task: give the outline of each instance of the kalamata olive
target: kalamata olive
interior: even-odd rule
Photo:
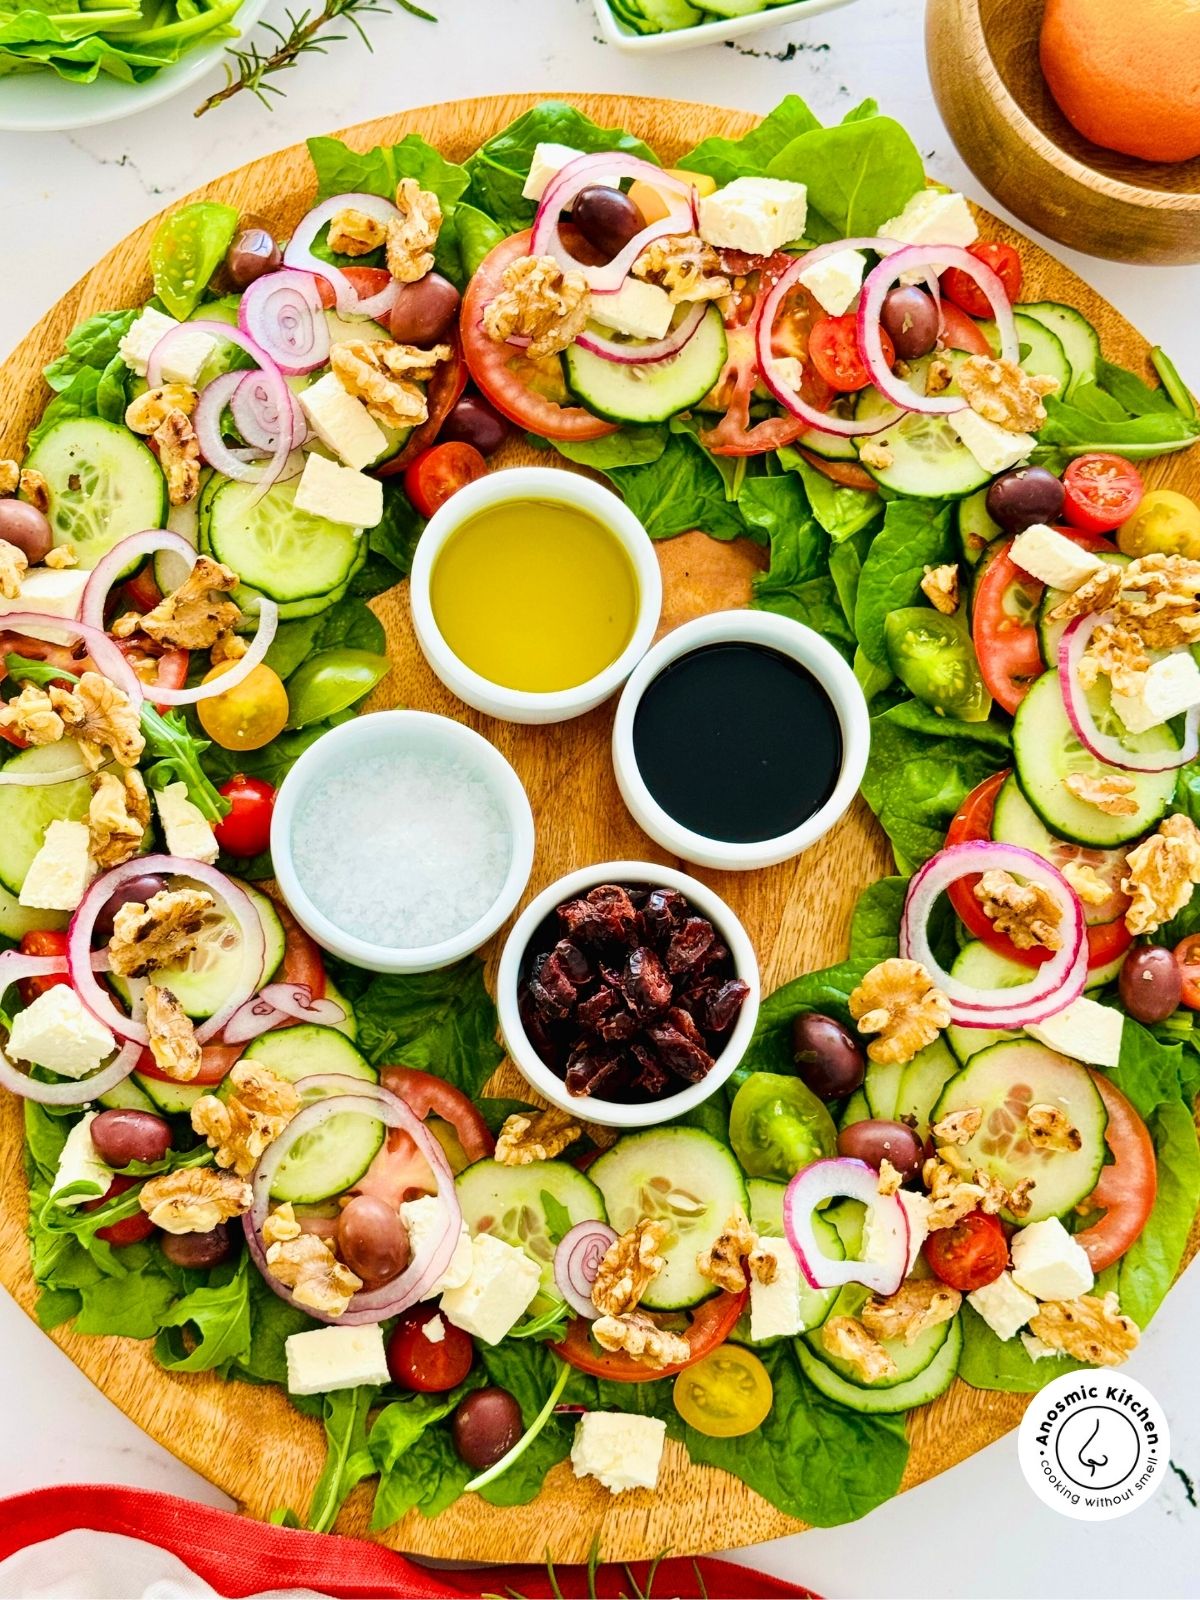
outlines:
[[[823,1100],[830,1100],[851,1094],[862,1085],[865,1073],[865,1061],[861,1050],[852,1035],[835,1019],[819,1013],[808,1013],[795,1017],[792,1030],[793,1053],[798,1075],[809,1088]]]
[[[233,1251],[235,1242],[227,1223],[219,1223],[209,1232],[179,1234],[163,1233],[160,1240],[161,1247],[168,1260],[178,1267],[201,1270],[215,1266],[229,1258]]]
[[[891,339],[898,358],[908,361],[918,360],[934,349],[939,333],[939,317],[937,308],[929,295],[916,286],[901,286],[893,289],[886,295],[880,314],[881,324]]]
[[[276,270],[282,263],[282,251],[270,232],[260,225],[244,229],[236,236],[227,253],[225,265],[230,280],[236,288],[243,289],[267,273]]]
[[[923,1158],[922,1146],[913,1130],[901,1123],[882,1120],[865,1120],[848,1126],[838,1134],[838,1155],[860,1160],[878,1170],[885,1157],[905,1181],[919,1174]]]
[[[645,218],[634,201],[618,189],[603,185],[592,185],[582,190],[572,204],[571,220],[591,245],[607,259],[613,259],[646,225]]]
[[[480,394],[464,394],[449,413],[438,434],[438,442],[461,442],[471,445],[485,456],[489,456],[499,448],[509,433],[509,424]]]
[[[1015,535],[1038,523],[1055,523],[1062,515],[1065,497],[1063,483],[1052,473],[1041,466],[1024,466],[1004,473],[991,484],[986,497],[986,508],[990,517],[1008,533]]]
[[[402,284],[397,291],[390,315],[390,329],[396,341],[427,348],[449,332],[457,316],[461,298],[459,291],[451,282],[436,272],[431,271],[415,282]]]
[[[91,1137],[100,1158],[113,1168],[122,1168],[134,1161],[149,1163],[161,1160],[172,1146],[171,1128],[164,1119],[154,1114],[134,1109],[107,1109],[98,1113],[91,1125]]]
[[[341,1256],[347,1266],[370,1288],[378,1287],[394,1278],[406,1268],[410,1258],[409,1234],[394,1208],[376,1196],[358,1195],[342,1210],[338,1222],[338,1243]]]
[[[487,1387],[470,1393],[459,1404],[452,1415],[451,1426],[453,1442],[459,1455],[467,1465],[478,1472],[498,1462],[523,1434],[523,1423],[520,1406],[512,1394],[500,1387]]]
[[[145,874],[125,881],[113,894],[101,909],[96,920],[94,932],[101,942],[106,942],[112,937],[114,916],[123,904],[132,902],[145,903],[156,893],[166,888],[165,879],[155,874]]]
[[[1118,984],[1120,997],[1127,1011],[1139,1022],[1150,1024],[1162,1021],[1177,1009],[1181,1001],[1182,973],[1173,953],[1166,947],[1150,945],[1131,949],[1120,971]]]
[[[9,497],[0,500],[0,538],[21,550],[30,564],[41,563],[52,545],[52,534],[49,522],[44,513],[28,502]]]

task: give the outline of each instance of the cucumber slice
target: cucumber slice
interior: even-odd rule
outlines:
[[[905,1382],[884,1388],[870,1387],[847,1381],[815,1354],[803,1337],[795,1342],[794,1348],[802,1371],[817,1390],[828,1398],[860,1413],[887,1414],[905,1411],[934,1400],[949,1388],[957,1372],[963,1341],[960,1316],[945,1325],[950,1330],[931,1362],[919,1373]]]
[[[1022,792],[1044,824],[1055,834],[1074,843],[1105,849],[1133,841],[1154,827],[1164,814],[1175,793],[1177,772],[1128,773],[1135,785],[1136,812],[1131,816],[1109,816],[1073,796],[1064,786],[1064,778],[1077,772],[1103,778],[1113,770],[1093,757],[1078,743],[1067,715],[1056,672],[1047,672],[1034,683],[1015,714],[1012,737],[1015,772]],[[1126,748],[1139,752],[1169,751],[1178,747],[1168,727],[1163,725],[1136,736],[1123,735]],[[1108,707],[1097,702],[1108,693],[1100,684],[1088,701],[1101,728],[1108,719],[1114,732],[1120,731]]]
[[[108,1109],[118,1109],[135,1110],[156,1114],[161,1110],[156,1104],[131,1076],[98,1097],[99,1104]]]
[[[953,1112],[977,1107],[984,1113],[981,1129],[959,1149],[968,1168],[983,1168],[1010,1191],[1021,1179],[1034,1179],[1031,1211],[1020,1220],[1029,1223],[1068,1213],[1095,1188],[1105,1159],[1107,1112],[1090,1073],[1078,1063],[1028,1038],[991,1046],[975,1055],[947,1086],[934,1109],[934,1122]],[[1035,1103],[1059,1108],[1083,1137],[1079,1151],[1033,1150],[1024,1134],[1026,1112]]]
[[[610,1223],[621,1234],[642,1218],[665,1219],[673,1229],[662,1250],[667,1264],[642,1298],[647,1309],[677,1309],[697,1304],[716,1292],[713,1283],[697,1271],[696,1254],[713,1242],[732,1213],[748,1209],[748,1198],[741,1170],[728,1148],[709,1134],[686,1126],[643,1131],[622,1138],[593,1164],[588,1172],[603,1196]]]
[[[990,544],[1002,535],[1003,530],[993,520],[987,512],[986,503],[988,490],[984,488],[958,502],[957,508],[957,524],[960,544],[964,560],[971,566],[977,566]]]
[[[860,1121],[869,1120],[872,1114],[865,1090],[861,1087],[849,1097],[838,1120],[838,1131]]]
[[[1032,969],[993,952],[982,941],[973,941],[962,948],[951,967],[951,975],[983,989],[1015,987],[1030,981]],[[959,1063],[964,1065],[974,1056],[996,1044],[1021,1040],[1024,1034],[1014,1031],[964,1028],[952,1023],[945,1031],[945,1038]]]
[[[135,1072],[127,1082],[135,1084],[152,1103],[152,1110],[169,1115],[183,1115],[189,1113],[194,1103],[204,1095],[214,1092],[214,1085],[203,1086],[189,1083],[171,1082],[154,1078]]]
[[[66,929],[70,919],[70,913],[29,908],[21,905],[16,896],[0,883],[0,935],[17,943],[27,932],[42,930],[62,931]]]
[[[327,975],[325,986],[325,997],[344,1008],[345,1016],[342,1021],[334,1025],[336,1030],[342,1033],[353,1042],[357,1039],[358,1027],[356,1014],[353,1005],[336,984]]]
[[[149,448],[125,427],[96,418],[69,418],[51,428],[25,459],[24,467],[42,473],[49,487],[49,517],[55,545],[72,544],[79,568],[92,569],[106,552],[124,538],[143,529],[160,527],[167,508],[166,485],[156,458]]]
[[[622,365],[572,344],[562,356],[567,386],[595,415],[616,422],[652,423],[662,421],[696,405],[714,387],[725,365],[727,350],[726,334],[720,313],[710,305],[699,327],[679,353],[664,360],[644,365]]]
[[[1021,349],[1020,366],[1031,375],[1051,377],[1058,383],[1058,396],[1065,396],[1071,384],[1072,369],[1060,338],[1050,327],[1025,314],[1017,313],[1014,319]]]
[[[749,1220],[755,1232],[764,1237],[782,1240],[785,1236],[783,1221],[783,1199],[787,1185],[770,1180],[750,1177],[746,1184],[749,1201]],[[809,1331],[819,1326],[830,1313],[840,1291],[837,1287],[820,1290],[811,1288],[800,1274],[800,1310],[805,1331]],[[845,1251],[836,1228],[821,1215],[813,1215],[814,1232],[824,1252],[834,1260],[844,1259]],[[777,1344],[778,1340],[754,1340],[750,1333],[751,1318],[748,1308],[739,1319],[729,1338],[735,1342],[751,1346]]]
[[[957,1072],[959,1063],[943,1039],[939,1038],[920,1052],[905,1067],[895,1105],[894,1119],[912,1127],[922,1141],[927,1137],[932,1109],[950,1078]]]
[[[1051,301],[1022,304],[1019,308],[1021,316],[1038,322],[1056,336],[1062,347],[1071,371],[1070,383],[1065,393],[1068,398],[1081,383],[1096,380],[1101,356],[1100,338],[1090,323],[1075,307]]]
[[[989,482],[990,476],[960,441],[946,417],[909,413],[884,431],[854,439],[860,451],[869,439],[891,451],[892,464],[882,468],[862,462],[880,484],[898,494],[919,498],[961,498],[974,493]],[[868,388],[858,399],[855,416],[865,421],[891,409],[890,403],[875,388]],[[932,357],[913,363],[912,386],[921,392],[924,386],[924,375]],[[950,351],[942,357],[956,366],[966,356]]]
[[[487,1158],[472,1164],[456,1177],[455,1186],[463,1216],[472,1236],[486,1232],[526,1252],[542,1270],[541,1291],[560,1298],[554,1282],[553,1260],[556,1246],[569,1227],[586,1220],[605,1220],[605,1206],[600,1190],[591,1178],[564,1161],[551,1160],[514,1168]],[[561,1210],[569,1220],[567,1227],[562,1226]]]
[[[638,10],[655,31],[673,31],[690,26],[701,20],[701,13],[686,0],[638,0]]]
[[[821,1330],[809,1330],[804,1336],[804,1342],[815,1357],[847,1383],[875,1392],[893,1389],[913,1381],[930,1366],[950,1336],[950,1331],[956,1319],[951,1319],[923,1331],[911,1345],[900,1339],[880,1341],[896,1363],[897,1370],[894,1375],[868,1383],[862,1377],[857,1368],[826,1350]],[[842,1289],[831,1312],[832,1317],[846,1316],[857,1317],[870,1296],[870,1292],[858,1284],[849,1284]]]
[[[41,847],[49,822],[60,819],[79,821],[86,817],[91,798],[91,786],[86,777],[35,787],[0,786],[0,882],[13,893],[18,895],[32,861]],[[57,771],[79,766],[81,759],[78,745],[72,740],[64,740],[57,743],[31,747],[13,756],[6,766],[12,770]]]
[[[1001,787],[995,803],[992,828],[992,840],[1020,846],[1033,851],[1061,871],[1071,862],[1088,865],[1110,888],[1109,898],[1097,906],[1083,905],[1086,923],[1091,927],[1107,924],[1124,915],[1129,900],[1120,889],[1122,879],[1128,876],[1127,852],[1124,848],[1107,850],[1087,847],[1061,839],[1047,829],[1026,799],[1014,777],[1010,776]]]
[[[1068,597],[1069,591],[1047,588],[1040,600],[1038,614],[1038,627],[1042,658],[1051,669],[1057,666],[1059,644],[1068,624],[1068,620],[1052,620],[1049,613]],[[1129,564],[1130,558],[1115,549],[1098,553],[1101,559],[1111,564],[1122,566]]]
[[[294,504],[299,480],[278,483],[255,503],[256,485],[224,480],[201,509],[201,538],[213,555],[237,572],[244,584],[284,603],[324,596],[349,579],[361,549],[366,547],[360,530],[297,510]]]
[[[811,428],[798,439],[796,448],[802,448],[826,460],[853,461],[858,460],[858,451],[852,438]],[[834,401],[830,408],[830,413],[845,418],[854,414],[844,397]]]
[[[894,1120],[897,1100],[905,1068],[903,1064],[869,1062],[863,1086],[872,1118],[883,1120]]]

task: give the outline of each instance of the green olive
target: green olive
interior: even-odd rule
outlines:
[[[288,729],[298,729],[328,718],[349,708],[369,693],[388,672],[390,664],[386,656],[355,648],[339,647],[320,652],[302,663],[288,678],[287,688],[289,706]]]

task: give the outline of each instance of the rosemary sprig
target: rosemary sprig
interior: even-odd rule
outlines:
[[[289,25],[287,32],[268,22],[261,25],[276,40],[276,47],[264,49],[252,41],[243,49],[230,49],[225,66],[227,83],[197,107],[194,115],[199,117],[243,90],[249,90],[269,109],[271,95],[282,96],[286,91],[271,80],[272,76],[295,65],[301,55],[326,52],[329,45],[347,39],[347,33],[324,33],[329,24],[346,19],[370,52],[373,48],[361,22],[363,13],[383,13],[388,7],[377,0],[325,0],[323,9],[315,14],[308,8],[298,15],[290,10],[286,13]],[[423,20],[436,23],[437,18],[410,0],[393,0],[402,10]]]

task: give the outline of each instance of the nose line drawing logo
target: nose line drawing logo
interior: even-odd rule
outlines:
[[[1096,1459],[1087,1457],[1084,1453],[1096,1439],[1101,1431],[1099,1418],[1095,1422],[1091,1433],[1079,1451],[1079,1464],[1091,1471],[1093,1475],[1097,1469],[1108,1465],[1108,1455]]]
[[[1096,1371],[1065,1374],[1052,1380],[1031,1400],[1018,1435],[1018,1459],[1028,1484],[1045,1504],[1075,1520],[1102,1521],[1122,1516],[1144,1503],[1157,1489],[1169,1456],[1169,1429],[1161,1407],[1145,1386],[1134,1379]]]

